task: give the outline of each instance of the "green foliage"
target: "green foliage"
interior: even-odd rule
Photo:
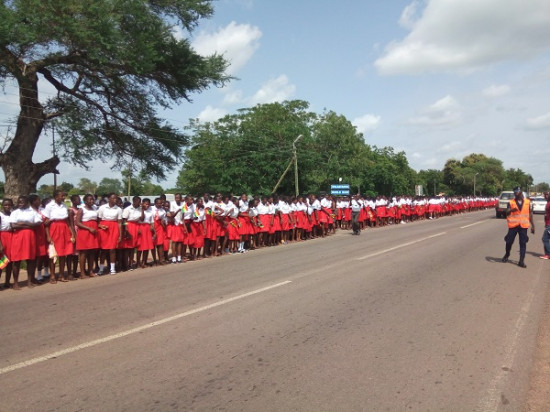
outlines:
[[[461,161],[453,159],[447,161],[443,170],[443,182],[449,186],[451,194],[470,195],[474,193],[474,183],[476,189],[475,191],[477,195],[497,196],[502,190],[506,190],[514,186],[509,186],[509,182],[507,177],[507,173],[504,169],[500,160],[480,154],[470,154]],[[520,171],[518,176],[528,176]]]
[[[128,182],[130,177],[130,194],[132,196],[140,196],[144,195],[157,196],[163,193],[163,189],[160,185],[152,183],[150,178],[145,171],[141,171],[136,175],[132,174],[132,176],[130,176],[129,169],[122,170],[122,183],[125,188],[124,194],[128,195]]]
[[[277,192],[291,194],[295,192],[293,154],[293,143],[298,136],[303,135],[296,145],[299,174],[300,193],[330,191],[330,185],[339,181],[350,184],[354,192],[360,191],[374,194],[412,194],[414,190],[415,173],[409,166],[404,152],[394,153],[393,148],[373,149],[365,143],[362,137],[348,119],[331,111],[319,115],[309,111],[307,102],[296,100],[280,103],[266,104],[240,110],[237,114],[224,117],[213,123],[201,123],[193,120],[190,126],[191,144],[185,155],[185,161],[178,178],[177,185],[183,193],[221,192],[267,194],[272,192],[277,182],[290,163],[290,167]]]
[[[37,194],[43,198],[46,197],[53,197],[54,187],[53,183],[52,185],[43,184],[38,188],[37,193]],[[73,184],[66,182],[62,182],[62,183],[57,185],[57,189],[63,191],[68,194],[75,194],[73,191],[75,188]]]
[[[190,99],[190,94],[200,92],[213,85],[221,86],[232,79],[224,73],[228,63],[219,55],[203,57],[194,51],[187,39],[177,40],[172,33],[176,25],[189,35],[201,19],[209,17],[212,13],[211,0],[138,0],[116,1],[94,0],[13,0],[0,3],[0,85],[10,78],[15,80],[28,99],[22,106],[13,143],[21,147],[22,132],[26,130],[25,158],[29,161],[45,122],[55,122],[60,152],[66,160],[86,168],[91,159],[114,160],[114,167],[122,168],[125,158],[131,158],[151,175],[161,177],[175,164],[187,139],[185,135],[158,117],[155,110]],[[43,107],[38,103],[39,83],[53,87],[57,93],[48,99]],[[45,164],[36,173],[40,176],[53,171],[56,161]],[[14,161],[9,152],[0,159],[3,167]]]
[[[96,194],[100,196],[111,193],[115,193],[119,195],[123,195],[124,188],[120,180],[113,178],[103,178],[100,182],[96,190]]]
[[[94,182],[87,178],[81,178],[78,185],[79,193],[82,194],[95,194],[97,193],[98,183]]]

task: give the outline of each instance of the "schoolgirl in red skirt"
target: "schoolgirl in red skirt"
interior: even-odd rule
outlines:
[[[68,256],[72,255],[74,250],[74,243],[76,240],[76,235],[74,231],[73,223],[69,221],[70,218],[68,209],[64,202],[67,194],[61,190],[56,190],[52,201],[46,205],[43,213],[49,220],[49,225],[46,225],[46,235],[48,242],[54,246],[58,258],[59,266],[59,276],[57,280],[63,282],[67,282],[65,275],[65,264]],[[50,282],[56,284],[55,265],[52,258],[50,269],[51,273]],[[69,280],[74,280],[72,273],[69,273]]]
[[[198,198],[195,207],[194,212],[194,216],[192,224],[194,236],[194,241],[192,245],[190,245],[191,251],[191,260],[195,259],[200,260],[201,258],[201,251],[204,247],[205,242],[204,241],[206,233],[206,216],[203,198]],[[205,253],[203,250],[202,255],[204,258]]]
[[[135,195],[132,199],[132,204],[123,209],[122,214],[123,225],[122,228],[123,229],[122,240],[117,247],[122,251],[122,269],[124,270],[128,269],[133,270],[135,261],[135,251],[138,245],[139,231],[139,225],[142,212],[141,206],[141,198]]]
[[[30,206],[42,217],[42,223],[34,228],[36,237],[37,257],[37,273],[36,278],[38,282],[43,281],[42,268],[44,268],[44,276],[49,277],[49,265],[50,267],[48,252],[48,243],[46,234],[45,225],[48,220],[41,209],[41,200],[39,196],[35,194],[29,196],[29,200]]]
[[[122,237],[122,210],[117,204],[117,194],[111,193],[108,198],[108,203],[100,206],[98,210],[99,226],[99,246],[101,250],[101,257],[99,269],[99,274],[103,274],[105,261],[109,258],[110,270],[110,274],[116,274],[116,254],[117,246],[121,243]]]
[[[11,248],[10,256],[13,263],[14,290],[19,290],[19,274],[21,261],[26,261],[27,265],[28,279],[27,283],[28,287],[33,287],[37,282],[35,278],[36,258],[36,236],[34,228],[43,223],[40,215],[30,206],[28,196],[20,196],[18,199],[18,208],[10,214],[10,225],[13,230],[12,241],[12,245],[17,245]]]
[[[152,251],[153,258],[154,264],[164,264],[167,259],[164,258],[164,246],[166,239],[166,212],[163,206],[163,200],[160,198],[156,198],[154,202],[153,211],[153,220],[156,236],[154,239],[154,247]]]
[[[83,279],[87,276],[92,277],[97,276],[93,272],[94,264],[99,247],[98,230],[98,210],[95,204],[95,197],[91,194],[84,195],[84,205],[78,209],[76,216],[75,223],[77,229],[76,248],[79,254],[80,274],[80,278]]]
[[[4,199],[2,202],[2,207],[0,211],[0,256],[3,257],[5,256],[9,261],[5,268],[6,277],[4,284],[4,288],[10,288],[10,283],[12,271],[11,252],[13,230],[10,223],[10,215],[13,208],[13,203],[11,199]],[[3,269],[0,269],[0,276],[2,273]]]
[[[141,215],[139,221],[139,229],[137,235],[138,238],[137,243],[137,263],[141,268],[145,268],[147,264],[149,251],[154,250],[154,239],[156,236],[154,224],[154,212],[150,204],[150,199],[145,198],[141,205]]]

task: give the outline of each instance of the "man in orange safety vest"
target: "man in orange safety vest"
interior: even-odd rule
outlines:
[[[514,187],[514,199],[511,200],[507,208],[506,212],[508,227],[508,232],[504,239],[506,243],[506,252],[501,262],[507,262],[510,255],[510,252],[516,236],[519,234],[520,257],[518,264],[521,268],[526,268],[526,264],[524,262],[526,251],[526,245],[529,239],[528,236],[527,231],[531,226],[531,233],[535,234],[535,229],[530,201],[529,199],[525,199],[520,187]]]

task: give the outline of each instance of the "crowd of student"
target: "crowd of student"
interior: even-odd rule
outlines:
[[[494,207],[497,199],[477,197],[420,197],[399,196],[388,199],[382,195],[375,198],[362,196],[342,197],[309,195],[294,197],[276,195],[250,198],[245,194],[238,198],[230,195],[183,196],[177,193],[171,203],[162,195],[155,199],[152,205],[150,199],[136,196],[125,202],[114,193],[98,198],[91,194],[70,196],[71,206],[67,207],[65,203],[66,194],[58,189],[52,199],[40,199],[38,195],[20,196],[15,206],[11,199],[4,199],[0,213],[0,265],[5,273],[4,288],[20,289],[19,274],[22,262],[26,262],[29,287],[45,282],[55,283],[159,265],[245,252],[259,248],[291,243],[332,234],[338,229],[350,231],[353,213],[355,222],[362,229],[431,219]]]

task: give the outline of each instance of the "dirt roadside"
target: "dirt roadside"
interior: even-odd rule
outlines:
[[[537,341],[537,346],[532,367],[532,371],[530,379],[530,388],[527,395],[524,412],[546,412],[550,411],[550,287],[546,294],[546,301],[541,323],[539,326]]]

